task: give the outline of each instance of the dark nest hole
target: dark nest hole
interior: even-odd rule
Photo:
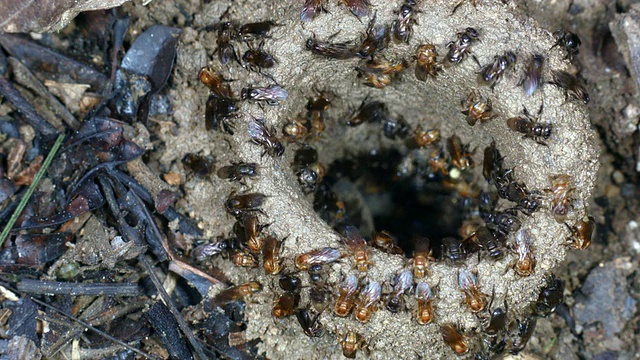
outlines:
[[[442,239],[446,237],[460,238],[459,231],[465,220],[471,216],[472,209],[477,207],[472,198],[462,197],[455,188],[451,186],[451,179],[435,172],[425,171],[417,166],[410,176],[401,176],[399,169],[407,162],[406,155],[395,149],[390,149],[372,154],[360,154],[336,160],[328,167],[326,175],[316,191],[314,208],[327,223],[340,233],[346,225],[357,226],[364,237],[379,231],[387,231],[395,238],[408,257],[412,256],[416,243],[427,238],[433,255],[436,259],[442,258]]]

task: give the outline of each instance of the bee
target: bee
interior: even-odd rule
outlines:
[[[495,230],[498,234],[498,236],[507,236],[509,233],[517,231],[521,225],[520,221],[517,217],[516,209],[507,209],[500,212],[495,212],[493,216],[493,221],[492,226],[495,226]]]
[[[232,181],[242,181],[246,177],[252,178],[258,175],[258,166],[256,163],[232,162],[231,165],[224,166],[218,169],[216,173],[218,177]]]
[[[505,298],[503,307],[499,307],[489,311],[490,315],[483,330],[484,333],[491,337],[496,337],[500,331],[506,328],[508,317],[507,319],[508,306]],[[491,310],[492,303],[495,296],[493,292],[491,301],[488,307]]]
[[[464,31],[457,33],[457,37],[456,41],[449,42],[446,46],[449,49],[445,59],[451,64],[455,65],[460,63],[468,54],[471,54],[471,46],[474,42],[479,41],[479,34],[477,30],[468,26]]]
[[[567,52],[567,54],[564,59],[568,59],[572,61],[575,55],[579,54],[579,46],[581,45],[581,41],[579,37],[574,33],[570,32],[566,32],[559,30],[554,33],[554,37],[556,37],[556,42],[551,48],[551,49],[557,46],[563,47]]]
[[[357,351],[358,350],[366,348],[366,340],[361,335],[349,330],[345,335],[341,335],[338,339],[339,342],[342,346],[343,354],[346,358],[355,359]]]
[[[535,327],[537,323],[537,319],[534,315],[530,315],[522,322],[518,319],[516,320],[517,324],[517,333],[510,335],[510,341],[509,352],[514,355],[518,353],[524,349],[529,340],[533,334]]]
[[[307,309],[301,309],[296,312],[296,317],[304,332],[307,336],[312,337],[320,337],[323,333],[322,325],[319,320],[319,317],[321,313],[317,313],[312,319]]]
[[[284,240],[280,241],[275,237],[271,235],[265,237],[263,241],[262,253],[263,255],[263,267],[266,273],[273,275],[277,274],[283,269],[282,264],[282,260],[280,259],[281,245]]]
[[[236,38],[246,41],[250,39],[263,38],[267,37],[268,33],[273,27],[278,25],[273,21],[261,21],[263,22],[249,23],[243,25],[237,30],[236,34]]]
[[[590,246],[592,237],[595,227],[595,219],[590,216],[584,218],[578,222],[572,227],[566,224],[565,224],[571,233],[572,235],[568,240],[569,246],[573,249],[578,250],[582,250],[586,249]]]
[[[479,119],[483,123],[493,118],[494,116],[491,100],[482,95],[477,91],[472,91],[467,97],[460,102],[463,109],[462,112],[466,117],[466,121],[470,126],[474,126]]]
[[[444,256],[454,263],[458,263],[464,261],[467,255],[462,243],[460,240],[453,237],[446,237],[442,239],[442,248],[443,248],[442,252]]]
[[[565,98],[567,101],[570,95],[574,99],[582,101],[586,105],[590,100],[589,96],[584,87],[580,83],[578,79],[573,75],[565,71],[557,70],[552,70],[552,75],[553,81],[549,83],[563,89],[565,93]]]
[[[368,0],[340,0],[340,2],[345,4],[349,9],[352,14],[359,18],[369,15],[369,7],[371,6]]]
[[[234,128],[231,120],[237,117],[236,111],[238,110],[236,106],[236,100],[229,98],[221,97],[211,94],[207,100],[205,110],[205,127],[207,131],[220,129],[225,132],[232,135],[234,134]]]
[[[310,146],[306,145],[295,151],[294,160],[293,164],[295,168],[303,168],[308,166],[318,161],[318,155],[317,150]]]
[[[403,60],[399,62],[393,63],[383,59],[372,59],[367,62],[364,67],[359,65],[356,69],[358,73],[358,77],[361,77],[365,79],[364,85],[381,89],[390,84],[392,79],[396,77],[408,64]]]
[[[258,218],[255,214],[249,213],[244,213],[242,216],[242,221],[245,234],[245,240],[251,252],[255,253],[259,253],[262,248],[262,240],[259,235],[261,231],[265,226],[260,226]]]
[[[287,292],[278,297],[272,309],[272,315],[277,318],[282,318],[287,317],[294,314],[296,311],[300,301],[300,295],[298,292],[292,293]]]
[[[571,176],[564,174],[556,174],[549,177],[552,186],[551,189],[544,190],[552,193],[551,207],[551,211],[558,222],[561,222],[567,214],[572,202],[572,196],[575,189],[571,184]]]
[[[425,237],[421,237],[416,240],[414,250],[413,259],[411,260],[413,267],[413,273],[414,277],[418,279],[424,277],[425,273],[429,274],[429,262],[433,260],[429,239]]]
[[[208,175],[212,172],[214,168],[213,164],[214,160],[212,156],[205,156],[197,154],[191,153],[187,153],[182,159],[183,166],[191,172],[200,177],[203,177]]]
[[[294,118],[289,121],[283,126],[282,133],[288,137],[289,142],[297,141],[301,141],[307,138],[309,131],[305,124],[306,122],[305,120]]]
[[[421,126],[422,125],[418,125],[414,132],[414,141],[417,146],[421,148],[425,147],[430,144],[437,142],[440,138],[440,130],[436,129],[423,130]]]
[[[433,44],[424,44],[418,46],[416,52],[415,57],[416,61],[415,74],[416,78],[421,81],[426,81],[428,76],[436,77],[440,70],[440,66],[437,61],[438,54],[436,48]]]
[[[433,304],[433,300],[434,296],[432,290],[426,282],[419,282],[416,287],[415,294],[417,301],[418,305],[417,312],[417,320],[419,324],[424,325],[428,324],[432,322],[434,318]]]
[[[288,92],[281,87],[277,85],[272,85],[267,87],[254,87],[243,88],[241,91],[241,98],[244,100],[264,102],[270,105],[278,105],[280,101],[286,100],[288,96]]]
[[[521,229],[516,233],[515,240],[515,250],[518,256],[511,265],[519,276],[526,277],[533,273],[536,261],[531,248],[531,237],[529,231],[525,229]]]
[[[307,193],[315,191],[318,184],[326,174],[326,169],[323,164],[317,163],[313,163],[308,166],[301,169],[297,172],[298,181],[305,191]]]
[[[403,255],[404,251],[397,245],[397,240],[393,238],[389,232],[385,231],[381,231],[373,234],[371,238],[371,245],[376,248],[382,251],[390,254],[399,255]]]
[[[324,8],[324,4],[327,0],[305,0],[301,14],[301,21],[305,22],[313,20],[318,13],[322,11],[322,12],[326,12],[326,9]]]
[[[464,302],[474,314],[485,309],[486,305],[486,301],[487,295],[480,292],[477,279],[475,275],[470,271],[466,269],[462,269],[458,275],[459,285],[465,297]]]
[[[473,166],[473,161],[471,158],[471,154],[468,149],[469,144],[463,146],[461,140],[456,134],[447,139],[447,149],[451,157],[451,164],[455,167],[462,171],[463,171]]]
[[[522,85],[527,96],[531,96],[539,87],[543,82],[542,75],[542,71],[544,63],[544,57],[538,54],[534,54],[531,59],[526,68],[524,73],[524,77],[521,81],[519,85]]]
[[[325,273],[320,265],[315,265],[310,268],[308,272],[310,281],[309,299],[311,303],[313,303],[317,310],[321,305],[323,311],[326,307],[324,304],[327,296],[329,292],[326,285]]]
[[[314,250],[296,256],[295,261],[295,266],[299,269],[305,271],[315,265],[322,265],[328,263],[334,262],[342,257],[341,253],[336,249],[328,247],[323,248]]]
[[[254,119],[248,123],[248,132],[252,142],[263,147],[264,149],[263,155],[267,153],[272,156],[282,156],[284,153],[284,147],[275,135],[276,131],[273,127],[269,128],[266,127],[263,119]]]
[[[553,277],[549,283],[546,287],[542,289],[536,302],[536,315],[545,317],[548,316],[555,311],[555,308],[563,302],[564,298],[564,282],[561,280]]]
[[[335,95],[328,91],[322,91],[316,90],[318,97],[309,98],[306,107],[310,114],[313,113],[321,113],[329,109],[334,96]]]
[[[458,326],[452,323],[445,323],[440,326],[440,332],[442,336],[444,341],[457,355],[461,355],[467,353],[469,349],[466,339],[462,333],[459,329]]]
[[[315,35],[311,38],[308,38],[306,42],[306,49],[310,51],[314,54],[319,55],[326,57],[338,59],[348,59],[355,56],[355,52],[354,47],[352,44],[344,42],[342,43],[331,43],[327,41],[316,40]],[[329,39],[330,39],[337,34],[333,34]]]
[[[280,276],[279,280],[279,284],[280,288],[287,292],[291,293],[296,292],[301,288],[302,284],[301,280],[299,277],[289,274],[284,275],[284,274]]]
[[[358,109],[347,121],[347,125],[352,126],[357,126],[365,122],[381,122],[389,116],[389,113],[387,107],[384,103],[377,101],[369,101],[365,98],[362,102]]]
[[[212,305],[217,306],[221,306],[229,303],[235,301],[242,299],[250,295],[262,290],[262,286],[259,282],[253,281],[237,286],[233,286],[218,293],[211,301]]]
[[[223,240],[216,243],[211,243],[200,245],[196,247],[191,251],[190,256],[196,260],[201,261],[209,257],[211,257],[224,251],[229,247],[229,241]]]
[[[413,31],[413,25],[418,23],[416,19],[415,20],[415,15],[418,11],[413,8],[417,4],[417,0],[405,0],[398,13],[398,18],[392,23],[391,27],[391,31],[395,40],[399,42],[409,43],[409,39]]]
[[[503,254],[500,243],[493,233],[489,229],[487,226],[480,226],[468,237],[476,239],[480,247],[486,250],[488,254],[492,259],[497,260],[502,258]]]
[[[343,283],[339,289],[339,294],[335,304],[334,311],[335,315],[342,317],[347,317],[355,305],[355,299],[357,294],[358,286],[358,278],[353,274],[349,274],[345,279]]]
[[[411,289],[413,281],[413,276],[412,271],[407,269],[403,271],[395,277],[394,281],[393,290],[391,293],[386,305],[387,310],[393,313],[397,313],[402,302],[401,296]]]
[[[231,22],[227,21],[225,22],[215,25],[214,29],[217,30],[217,47],[216,52],[218,53],[219,59],[222,64],[227,64],[232,57],[236,59],[236,53],[232,43],[231,42],[232,37],[235,32],[234,26]]]
[[[499,151],[496,146],[495,141],[492,141],[490,145],[486,149],[485,147],[483,162],[483,176],[488,182],[492,182],[496,178],[496,174],[500,174],[502,171],[504,157],[502,157]]]
[[[202,83],[211,91],[211,93],[217,97],[229,98],[233,98],[233,94],[231,89],[228,83],[229,81],[224,79],[219,73],[215,71],[212,67],[208,66],[209,67],[203,67],[199,72],[199,78]]]
[[[373,313],[376,309],[376,303],[380,300],[381,296],[381,286],[379,282],[372,281],[364,287],[357,298],[354,313],[355,319],[361,322],[365,323],[369,321]]]
[[[513,52],[509,51],[504,53],[504,55],[494,57],[494,62],[486,65],[481,68],[479,75],[479,80],[489,85],[492,90],[493,90],[495,86],[503,77],[505,72],[514,65],[517,59],[516,55]]]
[[[249,64],[248,67],[253,70],[262,68],[266,69],[271,68],[275,66],[276,62],[275,58],[263,49],[264,42],[260,42],[257,48],[255,48],[250,45],[248,50],[243,54],[242,59],[245,63]]]
[[[388,27],[385,25],[375,25],[376,15],[374,15],[369,24],[366,33],[361,42],[360,46],[357,48],[356,55],[361,58],[370,58],[377,51],[383,50],[387,46],[389,39]]]
[[[228,213],[229,213],[237,218],[238,217],[246,212],[255,211],[261,212],[260,208],[266,198],[266,196],[260,193],[248,193],[239,195],[235,195],[235,192],[232,192],[227,199],[225,203],[225,207]]]
[[[232,259],[233,263],[237,266],[245,267],[254,268],[258,267],[258,262],[256,258],[251,254],[246,252],[241,251],[237,251],[233,254]]]
[[[524,107],[523,112],[524,116],[518,116],[507,119],[507,124],[510,129],[524,134],[522,138],[530,138],[542,145],[547,146],[546,142],[540,139],[548,140],[552,133],[553,125],[550,123],[537,123],[537,117],[533,117]],[[541,105],[538,115],[542,112],[542,106]]]

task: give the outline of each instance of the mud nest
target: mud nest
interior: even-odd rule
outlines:
[[[456,353],[490,355],[504,351],[518,352],[526,344],[527,325],[535,326],[532,314],[543,287],[553,285],[552,274],[571,248],[583,247],[588,201],[594,184],[598,154],[579,81],[569,73],[573,45],[561,34],[556,36],[520,14],[517,8],[497,1],[464,2],[454,9],[450,2],[373,2],[362,11],[329,1],[312,21],[301,21],[302,4],[271,2],[232,4],[214,2],[202,6],[191,27],[183,32],[171,91],[178,129],[160,134],[167,150],[160,161],[169,171],[180,175],[184,194],[181,206],[197,219],[211,240],[237,233],[232,257],[212,256],[200,261],[200,267],[219,266],[234,285],[259,282],[261,290],[246,298],[246,340],[260,339],[260,348],[268,358],[340,358],[352,339],[357,350],[374,358],[449,358]],[[194,176],[188,156],[197,159],[214,158],[217,169],[235,163],[255,164],[255,175],[231,182],[217,176]],[[337,316],[336,305],[354,285],[356,310],[371,308],[371,317]],[[521,83],[535,55],[543,57],[540,86],[529,95]],[[418,47],[430,43],[435,51],[434,76],[416,67]],[[244,52],[254,49],[274,56],[273,66],[250,66]],[[244,219],[257,218],[255,251],[236,239],[245,237]],[[393,30],[409,8],[409,41],[393,39]],[[198,77],[201,67],[223,78],[209,92]],[[287,293],[278,283],[282,275],[299,277],[302,287]],[[375,235],[383,230],[396,239],[392,246],[373,246]],[[425,308],[427,289],[428,284],[433,318],[418,321],[418,307]],[[536,263],[529,268],[518,261],[527,240]],[[277,301],[291,301],[291,316],[274,317]],[[241,25],[269,21],[265,36]],[[370,55],[362,45],[372,37],[381,41]],[[210,294],[214,304],[229,292],[221,286]],[[308,337],[298,321],[303,309],[309,317]],[[495,330],[492,326],[500,309],[506,313],[504,324]],[[317,265],[301,255],[322,249]],[[399,304],[395,312],[387,310],[395,288]],[[276,263],[263,264],[276,245]],[[427,263],[423,277],[417,266],[422,255]],[[326,42],[338,47],[330,51],[318,47]],[[267,101],[261,101],[260,89],[266,88]],[[463,47],[461,61],[454,59]],[[492,80],[496,68],[500,79]]]

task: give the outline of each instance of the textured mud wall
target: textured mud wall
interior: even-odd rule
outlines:
[[[297,254],[326,246],[341,248],[338,235],[317,216],[308,197],[302,193],[291,169],[295,145],[288,145],[284,157],[261,156],[262,148],[249,143],[246,124],[254,117],[266,119],[266,124],[280,130],[286,119],[301,112],[314,87],[335,92],[337,99],[329,112],[326,135],[316,144],[321,162],[327,164],[344,155],[396,147],[405,152],[402,144],[385,139],[377,126],[346,127],[344,120],[366,96],[385,102],[393,113],[402,115],[414,129],[419,124],[424,128],[440,128],[443,139],[456,134],[475,151],[474,160],[481,165],[482,150],[494,139],[505,160],[505,167],[515,167],[518,180],[539,191],[550,187],[549,174],[569,174],[574,181],[576,200],[566,222],[573,224],[585,215],[598,164],[598,152],[583,103],[566,100],[562,90],[547,84],[528,98],[518,84],[526,60],[534,53],[545,55],[546,61],[543,76],[550,80],[550,69],[565,70],[570,66],[564,52],[552,46],[555,41],[551,33],[538,27],[532,20],[520,18],[515,9],[498,1],[481,1],[476,8],[466,2],[451,16],[452,5],[447,1],[423,1],[409,45],[392,43],[381,55],[390,60],[405,59],[412,64],[396,82],[381,90],[364,87],[354,70],[359,60],[330,60],[316,56],[304,49],[305,40],[314,34],[321,40],[337,33],[333,41],[349,41],[361,38],[369,19],[360,20],[331,1],[326,12],[310,23],[302,24],[299,15],[302,2],[274,1],[233,3],[227,17],[241,23],[274,19],[280,26],[273,29],[264,46],[279,62],[270,74],[289,94],[288,99],[277,106],[261,106],[243,102],[234,136],[204,129],[204,105],[209,92],[197,79],[199,68],[211,64],[233,81],[231,85],[237,95],[247,85],[266,86],[272,82],[233,63],[222,67],[214,54],[216,33],[203,30],[205,26],[215,24],[231,3],[215,1],[205,5],[195,1],[183,5],[188,13],[197,13],[193,22],[183,33],[170,93],[175,109],[174,119],[177,127],[166,127],[161,139],[167,148],[160,162],[170,171],[185,175],[179,160],[187,153],[212,154],[219,165],[240,161],[260,163],[261,177],[248,183],[252,191],[267,195],[262,222],[271,224],[268,230],[281,238],[287,237],[282,249],[286,271],[294,269],[293,258]],[[270,313],[279,289],[275,277],[258,270],[235,268],[228,260],[214,259],[235,284],[255,280],[264,284],[264,291],[251,297],[247,307],[248,326],[246,339],[262,338],[262,348],[268,358],[293,359],[342,358],[341,347],[334,337],[351,329],[367,338],[371,358],[452,358],[453,352],[442,341],[438,325],[447,322],[457,323],[467,331],[471,347],[477,348],[481,326],[477,317],[461,304],[463,297],[457,282],[459,266],[441,262],[433,265],[427,281],[438,288],[435,304],[436,322],[423,326],[416,323],[413,312],[406,311],[395,314],[380,309],[366,325],[351,318],[337,318],[328,308],[319,319],[329,333],[320,339],[306,338],[294,317],[276,321]],[[514,255],[510,253],[499,262],[473,256],[466,260],[466,268],[477,269],[481,290],[490,295],[493,288],[497,300],[507,299],[510,319],[523,318],[552,270],[564,259],[569,232],[564,224],[557,222],[546,206],[529,217],[521,217],[523,227],[531,231],[537,266],[531,277],[522,278],[511,270],[504,272]],[[412,57],[418,44],[435,43],[441,56],[447,53],[445,43],[455,39],[456,33],[471,25],[479,31],[481,40],[472,50],[483,65],[505,51],[514,51],[519,58],[515,72],[509,72],[493,91],[476,83],[478,66],[470,59],[443,71],[436,79],[420,82],[414,77]],[[180,205],[199,220],[210,238],[230,232],[233,221],[222,206],[230,191],[240,191],[242,186],[212,177],[208,179],[189,178],[183,187],[185,195]],[[534,112],[543,101],[545,106],[540,120],[554,124],[554,132],[546,147],[509,130],[505,119],[521,113],[523,106]],[[497,117],[486,123],[470,127],[461,113],[460,100],[476,88],[492,100]],[[404,258],[371,250],[373,264],[364,280],[387,284],[407,265]],[[132,12],[151,22],[167,22],[167,18],[153,18],[154,14],[174,14],[181,21],[179,12],[166,2],[153,2],[145,11],[132,4]],[[392,23],[401,4],[399,1],[371,1],[379,23]],[[345,275],[353,271],[350,258],[331,265],[329,282],[335,291]],[[407,296],[409,308],[415,309],[414,297]],[[473,170],[481,180],[481,166]],[[309,302],[304,291],[301,305]],[[308,276],[301,274],[306,285]]]

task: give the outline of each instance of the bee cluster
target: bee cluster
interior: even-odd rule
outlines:
[[[358,61],[354,76],[377,93],[402,82],[437,83],[472,58],[477,65],[475,84],[455,100],[457,110],[447,121],[462,121],[462,135],[403,116],[381,97],[366,96],[356,110],[331,117],[328,112],[336,100],[348,101],[325,87],[308,97],[303,111],[276,122],[244,115],[241,106],[281,106],[293,90],[275,81],[279,60],[265,50],[271,30],[281,25],[272,20],[242,25],[229,20],[210,27],[217,32],[217,56],[222,65],[234,60],[247,70],[260,74],[271,84],[264,86],[245,85],[237,98],[231,88],[232,82],[222,75],[223,70],[205,66],[200,72],[200,80],[210,90],[205,112],[205,128],[242,138],[263,149],[257,162],[235,162],[218,168],[217,177],[244,185],[269,175],[264,159],[281,164],[288,159],[300,190],[312,200],[314,210],[334,231],[336,241],[318,241],[319,245],[301,250],[295,246],[299,240],[287,233],[277,235],[270,227],[277,218],[266,210],[268,203],[278,201],[276,194],[257,191],[251,186],[243,193],[232,192],[224,202],[225,211],[235,219],[232,236],[216,243],[200,245],[190,253],[198,261],[226,252],[234,265],[248,269],[256,275],[251,281],[222,291],[210,300],[216,307],[267,289],[272,292],[271,315],[277,319],[297,321],[300,333],[312,338],[336,338],[344,356],[353,359],[360,350],[374,354],[385,332],[373,336],[370,324],[379,316],[389,319],[410,317],[412,326],[439,334],[431,343],[449,347],[443,357],[473,353],[478,358],[490,358],[505,352],[519,353],[533,333],[537,316],[547,316],[562,300],[563,284],[550,278],[529,313],[508,308],[508,291],[498,291],[480,265],[487,263],[500,268],[502,277],[516,281],[539,275],[536,235],[526,224],[540,212],[553,217],[569,234],[565,244],[572,249],[587,249],[594,229],[594,218],[588,217],[575,222],[577,189],[572,176],[559,172],[548,175],[546,187],[530,188],[522,179],[514,158],[494,140],[480,152],[474,143],[463,141],[470,127],[498,126],[545,150],[553,146],[556,124],[537,120],[543,115],[543,105],[534,117],[523,105],[522,115],[506,115],[493,94],[521,68],[518,91],[531,98],[547,83],[563,89],[566,100],[590,101],[588,94],[576,76],[562,70],[545,70],[546,56],[533,53],[526,66],[518,67],[518,53],[504,50],[482,66],[474,49],[483,46],[483,28],[469,26],[449,35],[451,41],[439,45],[421,41],[403,58],[394,46],[410,47],[414,31],[419,31],[424,4],[419,1],[404,0],[388,23],[383,23],[374,5],[362,0],[343,2],[357,18],[371,17],[362,36],[346,42],[333,42],[335,35],[320,40],[313,32],[301,46],[316,60],[335,63]],[[416,218],[434,218],[418,228],[404,224],[388,229],[376,216],[372,230],[363,219],[369,202],[354,203],[335,188],[343,181],[365,185],[364,195],[383,193],[398,184],[411,190],[411,195],[437,204],[437,211],[447,208],[446,212],[425,214],[421,209],[404,209]],[[383,152],[378,159],[356,154],[346,161],[326,155],[328,133],[347,132],[360,127],[373,127],[396,152]],[[575,34],[561,32],[551,48],[564,47],[568,61],[578,54],[579,38]],[[306,0],[299,16],[307,25],[329,6],[322,0]],[[476,326],[463,325],[460,316],[441,315],[441,310],[452,304],[451,294],[459,298],[463,311],[474,319]],[[348,165],[363,159],[367,163],[350,175]],[[246,118],[246,135],[235,131],[240,118]],[[241,57],[237,52],[241,41],[249,48]],[[277,279],[277,289],[264,282]],[[409,75],[405,70],[413,65],[415,71]]]

